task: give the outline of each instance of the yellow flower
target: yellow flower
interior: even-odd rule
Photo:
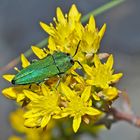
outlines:
[[[29,89],[29,86],[18,86],[16,87],[12,87],[6,88],[2,90],[3,95],[10,99],[15,100],[18,102],[20,102],[24,101],[25,97],[24,92],[23,94],[23,90],[28,89]]]
[[[46,126],[50,120],[52,116],[56,114],[60,111],[59,102],[59,94],[54,91],[48,91],[48,88],[44,85],[42,85],[42,89],[43,95],[37,95],[36,93],[26,90],[24,92],[25,94],[30,100],[29,106],[31,106],[31,110],[30,108],[29,111],[26,112],[24,116],[26,120],[25,121],[24,125],[28,127],[39,127],[41,126],[42,128]]]
[[[64,95],[66,96],[67,100],[67,105],[63,110],[60,116],[62,117],[71,116],[69,117],[74,117],[73,122],[73,128],[74,132],[78,132],[77,131],[80,126],[81,121],[82,117],[83,116],[87,114],[88,115],[93,115],[91,116],[100,115],[101,112],[98,110],[92,107],[91,108],[91,103],[90,99],[91,87],[89,86],[84,88],[86,89],[82,92],[81,96],[79,96],[76,92],[72,90],[67,86],[66,85],[61,83],[61,88]]]
[[[56,27],[52,25],[51,23],[49,27],[46,23],[40,22],[41,27],[50,35],[49,39],[49,43],[48,47],[50,50],[51,51],[57,50],[58,51],[67,52],[71,53],[69,49],[70,49],[70,47],[75,49],[78,43],[79,39],[79,35],[78,30],[80,33],[81,26],[80,19],[81,15],[78,11],[75,5],[72,5],[71,9],[70,10],[68,15],[64,15],[59,7],[58,7],[56,12],[57,18],[58,19],[54,18],[54,21],[56,25]],[[74,54],[74,49],[73,52],[72,54]]]
[[[18,133],[23,135],[24,133],[24,139],[27,140],[50,140],[51,138],[51,131],[54,126],[54,122],[51,121],[47,127],[47,130],[43,130],[42,128],[33,128],[31,129],[24,126],[24,117],[23,119],[24,111],[21,109],[17,109],[17,110],[11,113],[10,116],[10,121],[13,129],[14,128]],[[10,136],[9,140],[23,140],[22,137],[12,136]]]
[[[104,88],[108,88],[109,86],[109,84],[117,82],[122,76],[122,73],[114,74],[113,73],[114,70],[112,69],[113,63],[113,57],[111,54],[110,56],[105,64],[102,64],[97,55],[95,55],[94,58],[94,65],[96,66],[91,66],[91,67],[86,64],[83,66],[85,71],[89,76],[87,80],[87,82],[89,85],[93,85],[97,87]]]
[[[103,36],[106,29],[106,25],[105,23],[99,32],[97,28],[96,27],[95,20],[93,16],[90,17],[88,24],[84,27],[80,21],[81,13],[79,13],[75,5],[73,4],[68,14],[64,15],[61,10],[60,8],[57,8],[56,14],[58,19],[54,18],[55,26],[51,23],[50,26],[42,22],[40,22],[41,27],[50,35],[49,38],[48,43],[49,43],[48,47],[50,50],[50,52],[53,52],[54,50],[59,51],[66,52],[70,54],[73,56],[78,45],[79,41],[81,41],[80,43],[79,50],[74,58],[76,60],[80,60],[78,61],[83,62],[86,60],[85,53],[95,53],[98,51],[100,44],[100,42]]]
[[[113,87],[109,87],[109,88],[103,90],[104,99],[107,100],[112,100],[116,98],[118,96],[118,92],[117,88]]]
[[[10,116],[10,121],[13,128],[17,131],[21,133],[24,133],[26,130],[27,129],[29,128],[24,127],[23,123],[24,125],[24,120],[23,115],[24,113],[22,109],[17,109],[17,110],[11,113]]]
[[[111,87],[106,88],[101,91],[97,93],[98,92],[94,92],[92,95],[95,100],[98,101],[101,99],[105,100],[106,101],[110,101],[116,99],[118,95],[118,89],[114,87],[113,87],[109,86]]]
[[[106,24],[104,24],[100,31],[97,30],[94,17],[92,15],[89,20],[89,22],[84,29],[84,30],[82,34],[81,44],[80,48],[81,46],[81,51],[87,53],[96,53],[98,50],[100,46],[100,42],[103,36],[106,29]]]

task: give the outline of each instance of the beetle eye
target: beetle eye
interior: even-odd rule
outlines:
[[[68,56],[70,56],[70,54],[68,53],[65,54]]]
[[[70,62],[73,66],[74,64],[74,60],[71,59]]]

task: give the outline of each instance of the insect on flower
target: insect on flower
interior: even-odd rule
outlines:
[[[52,54],[47,55],[46,57],[40,60],[34,62],[30,65],[27,67],[23,69],[18,73],[15,76],[12,80],[11,83],[15,85],[24,85],[36,83],[36,84],[41,83],[41,82],[57,75],[59,75],[63,74],[73,66],[75,62],[77,62],[81,65],[79,62],[79,61],[74,60],[73,58],[76,54],[78,50],[80,42],[80,40],[77,46],[76,50],[73,56],[70,55],[70,54],[62,52],[55,52]]]

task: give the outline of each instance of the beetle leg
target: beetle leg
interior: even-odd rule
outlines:
[[[33,59],[32,61],[31,59],[31,63],[34,63],[38,61],[37,59]]]
[[[48,49],[49,52],[49,48],[44,48],[42,49],[45,54],[49,54],[47,52]]]
[[[61,79],[60,77],[55,86],[56,89],[60,83]]]
[[[30,100],[29,99],[25,99],[22,104],[22,108],[23,108],[27,105],[29,104]]]
[[[55,86],[56,89],[60,83],[62,77],[59,75],[56,76],[59,78]]]
[[[29,89],[31,89],[31,86],[33,85],[29,85]]]
[[[57,88],[59,85],[63,77],[63,74],[58,74],[60,75],[57,75],[59,79],[58,80],[55,86]]]

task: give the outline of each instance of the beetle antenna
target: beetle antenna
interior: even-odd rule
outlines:
[[[82,64],[77,60],[74,60],[74,62],[76,62],[83,68]]]
[[[77,53],[80,45],[81,39],[78,43],[77,47],[73,56],[71,57],[74,57]]]

